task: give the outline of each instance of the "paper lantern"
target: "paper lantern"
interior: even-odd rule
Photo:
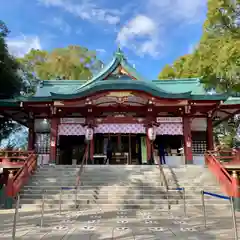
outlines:
[[[149,128],[148,129],[148,138],[151,140],[149,141],[154,141],[156,138],[156,128],[155,127],[151,127]]]
[[[93,129],[92,128],[88,128],[86,129],[85,138],[86,140],[91,141],[93,138]]]

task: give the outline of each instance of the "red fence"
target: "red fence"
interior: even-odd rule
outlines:
[[[221,186],[223,191],[228,195],[234,197],[239,195],[238,187],[239,183],[237,178],[232,177],[226,169],[225,170],[224,164],[226,161],[229,165],[230,164],[236,161],[236,158],[238,158],[238,152],[228,151],[207,151],[205,155],[205,162],[208,167],[218,180]]]
[[[9,174],[6,189],[6,193],[8,197],[15,197],[17,194],[21,189],[27,182],[36,169],[37,165],[37,155],[32,152],[21,152],[24,156],[18,156],[14,155],[13,157],[21,160],[22,166],[18,169],[16,174],[14,175],[12,169]],[[11,161],[12,157],[10,158],[8,157],[4,160],[8,159],[7,162]],[[16,162],[11,162],[12,164],[16,164]],[[17,152],[17,154],[20,154],[20,152]]]
[[[24,165],[25,162],[25,160],[26,162],[29,156],[30,155],[35,153],[32,151],[7,151],[4,150],[0,151],[0,167],[11,168],[11,167],[15,168],[16,167],[20,167]]]

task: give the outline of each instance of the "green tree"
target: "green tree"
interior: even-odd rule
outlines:
[[[207,88],[215,88],[218,92],[240,91],[240,14],[239,16],[240,8],[240,0],[208,0],[208,11],[206,20],[203,27],[203,34],[198,46],[192,54],[181,57],[174,62],[171,66],[174,70],[174,78],[200,77]],[[159,79],[164,74],[164,78],[173,78],[173,73],[168,71],[164,68],[159,75]]]
[[[158,77],[160,79],[172,79],[176,78],[176,74],[174,70],[173,66],[167,64],[162,70]]]
[[[7,46],[5,40],[9,32],[9,31],[5,24],[0,20],[0,99],[12,98],[19,95],[22,90],[24,90],[25,85],[19,73],[20,66],[14,57],[9,54]],[[13,122],[8,118],[1,115],[0,118],[0,141],[8,137],[13,131],[17,131],[19,129],[19,125]]]
[[[215,128],[214,129],[214,133],[216,142],[220,145],[226,146],[226,148],[240,147],[239,146],[239,136],[236,135],[236,132],[238,128],[240,123],[240,119],[238,115],[234,116],[236,117],[231,118],[227,121],[221,123]]]
[[[196,58],[194,55],[190,54],[186,55],[185,55],[179,58],[171,65],[166,65],[160,73],[158,77],[160,79],[165,79],[184,78],[188,78],[199,77],[199,69],[197,64],[195,64],[196,60]]]
[[[204,30],[210,33],[210,34],[219,35],[231,34],[234,37],[239,38],[240,32],[239,25],[240,27],[240,0],[208,0],[208,9],[207,18],[204,24]]]
[[[65,48],[57,48],[50,52],[42,50],[32,50],[22,58],[18,59],[27,72],[34,73],[40,79],[46,80],[59,79],[79,80],[84,79],[89,79],[93,76],[94,71],[99,70],[102,64],[96,57],[96,53],[80,46],[69,46]]]

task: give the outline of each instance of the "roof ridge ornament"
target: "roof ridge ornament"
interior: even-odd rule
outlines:
[[[126,57],[124,55],[123,51],[122,51],[120,46],[118,46],[118,48],[116,52],[115,51],[115,56],[120,58],[120,60],[126,60]]]

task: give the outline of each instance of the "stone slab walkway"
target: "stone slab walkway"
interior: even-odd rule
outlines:
[[[186,218],[181,209],[174,209],[169,212],[161,209],[144,210],[136,209],[116,209],[105,211],[97,208],[95,209],[83,209],[64,212],[60,215],[55,211],[49,211],[44,214],[43,228],[39,227],[41,220],[41,216],[40,212],[24,212],[20,211],[18,221],[16,239],[23,240],[31,239],[54,240],[98,240],[96,239],[107,240],[115,239],[124,240],[150,240],[171,239],[184,240],[188,239],[192,240],[225,239],[229,240],[234,239],[234,235],[230,208],[227,209],[211,212],[211,208],[207,210],[207,229],[203,225],[203,218],[201,212],[196,209],[189,210]],[[0,240],[12,239],[13,211],[5,212],[0,212]]]

